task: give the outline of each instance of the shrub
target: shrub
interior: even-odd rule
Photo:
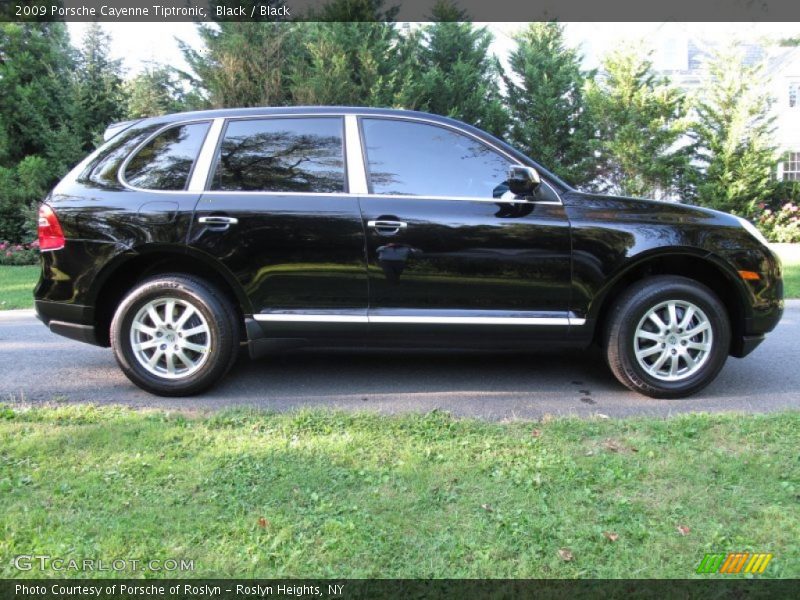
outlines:
[[[758,220],[758,224],[761,230],[769,241],[785,243],[796,243],[800,242],[800,206],[794,202],[790,201],[785,203],[778,209],[773,210],[766,207]]]
[[[38,240],[27,244],[12,244],[4,241],[0,243],[0,265],[34,265],[38,263],[39,259]]]

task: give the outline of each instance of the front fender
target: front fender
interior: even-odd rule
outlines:
[[[753,308],[753,292],[738,275],[732,265],[720,256],[701,248],[680,246],[679,247],[652,248],[630,257],[616,267],[607,278],[604,284],[594,291],[584,309],[584,317],[593,321],[597,318],[609,295],[617,290],[621,284],[631,279],[633,275],[648,272],[648,265],[671,260],[702,261],[696,265],[705,263],[723,276],[726,282],[735,289],[737,302],[741,303],[745,312],[744,317],[752,317]],[[576,314],[580,314],[577,306],[573,310]],[[678,275],[682,273],[672,273]]]

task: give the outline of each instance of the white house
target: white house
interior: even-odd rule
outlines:
[[[773,40],[752,38],[737,43],[737,47],[742,51],[744,62],[749,65],[761,63],[765,65],[766,82],[774,99],[773,109],[776,116],[776,144],[785,157],[778,167],[777,176],[782,179],[800,181],[800,47],[782,47]],[[642,36],[653,50],[653,63],[656,71],[669,77],[675,84],[688,91],[693,91],[702,85],[706,72],[707,61],[713,56],[714,51],[728,42],[732,38],[718,35],[704,37],[693,24],[663,23],[651,25]],[[582,45],[584,49],[594,47],[590,42]],[[589,61],[599,61],[597,56],[587,57]]]
[[[775,44],[753,43],[738,43],[743,54],[744,62],[750,65],[761,63],[765,65],[766,82],[774,99],[773,111],[776,117],[776,143],[786,160],[780,163],[777,176],[785,180],[800,180],[800,47],[782,47]],[[657,71],[670,77],[673,82],[687,90],[695,89],[701,85],[706,72],[705,65],[719,44],[708,42],[692,37],[672,34],[663,38],[655,40],[654,65]]]
[[[780,53],[770,60],[770,71],[773,77],[772,86],[776,101],[775,108],[777,116],[777,140],[780,148],[786,152],[785,160],[780,164],[778,176],[785,180],[800,181],[800,46],[791,48],[782,48]]]

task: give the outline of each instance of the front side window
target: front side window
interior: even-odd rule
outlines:
[[[508,169],[512,163],[487,146],[472,138],[443,127],[404,120],[365,118],[362,122],[368,164],[371,192],[375,194],[392,195],[499,198],[508,191],[507,183]]]
[[[345,191],[345,174],[343,144],[343,123],[341,117],[315,117],[233,120],[228,123],[218,154],[211,184],[211,190],[230,191],[296,192],[328,193]]]
[[[161,133],[147,143],[127,164],[124,174],[124,179],[129,185],[139,188],[151,190],[186,190],[194,163],[199,153],[209,126],[209,122],[202,122],[173,127]]]

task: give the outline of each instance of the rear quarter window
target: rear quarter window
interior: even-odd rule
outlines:
[[[186,190],[193,167],[201,148],[210,124],[206,122],[175,126],[163,131],[148,142],[130,159],[124,169],[123,180],[129,185],[142,189],[166,191]]]
[[[135,128],[124,132],[114,138],[100,153],[97,157],[90,162],[77,178],[78,182],[90,187],[113,189],[123,189],[118,177],[119,169],[124,161],[136,147],[161,127],[160,125],[153,125],[143,128]]]

